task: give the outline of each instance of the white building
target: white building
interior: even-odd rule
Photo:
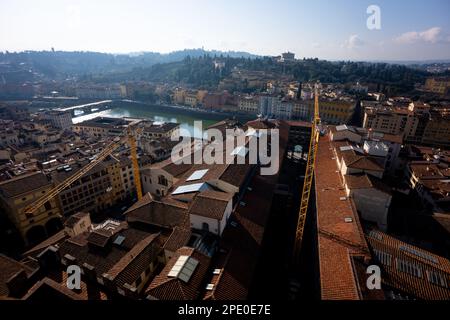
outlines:
[[[72,122],[72,116],[70,111],[59,111],[53,110],[55,111],[49,111],[44,114],[44,118],[50,120],[51,124],[56,128],[62,129],[63,130],[70,129],[73,123]]]

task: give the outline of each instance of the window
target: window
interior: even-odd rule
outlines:
[[[52,208],[50,203],[48,200],[44,205],[45,209],[47,210],[51,210],[51,208]]]
[[[168,182],[165,176],[161,175],[159,176],[158,177],[158,184],[165,186],[168,186]]]
[[[427,277],[429,282],[435,285],[442,286],[440,287],[447,288],[447,281],[444,275],[439,272],[435,271],[426,270]]]
[[[402,272],[407,273],[416,277],[421,278],[422,278],[422,269],[415,263],[397,258],[396,260],[397,266],[397,270],[401,271]]]
[[[207,231],[209,231],[209,224],[204,222],[203,224],[202,222],[202,230]]]

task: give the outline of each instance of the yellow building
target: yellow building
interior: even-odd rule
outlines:
[[[88,212],[92,214],[113,206],[119,201],[127,196],[126,190],[123,184],[122,177],[123,172],[120,161],[114,157],[110,157],[97,165],[90,171],[81,178],[74,182],[71,186],[60,192],[58,196],[62,212],[66,217],[81,211]],[[61,183],[85,165],[84,163],[79,163],[60,168],[52,173],[52,178],[55,183]]]
[[[197,95],[197,93],[188,92],[190,93],[186,93],[184,100],[184,105],[187,105],[192,107],[196,107],[198,102]]]
[[[198,103],[203,103],[203,101],[205,97],[208,93],[208,91],[206,90],[198,90],[197,93],[197,99]]]
[[[53,187],[53,183],[41,172],[33,172],[35,173],[26,174],[0,183],[0,207],[2,212],[6,214],[9,219],[15,226],[24,240],[26,244],[35,244],[43,240],[61,228],[61,213],[57,198],[52,198],[42,207],[32,214],[25,214],[25,208],[43,196]]]
[[[425,87],[426,90],[435,93],[439,94],[444,95],[448,93],[450,88],[450,78],[441,77],[439,78],[429,78],[426,80]]]
[[[441,110],[440,114],[437,112],[432,112],[429,120],[427,123],[423,134],[422,141],[423,144],[427,144],[441,146],[450,146],[450,109],[445,110]]]
[[[356,104],[354,101],[340,100],[320,100],[320,115],[321,119],[324,123],[331,124],[346,124],[350,120],[354,113]],[[309,120],[313,117],[314,109],[314,100],[306,100],[302,101],[298,101],[293,104],[293,117],[299,119],[305,120]]]
[[[186,91],[182,89],[176,88],[173,95],[173,102],[176,104],[184,104],[185,102]]]

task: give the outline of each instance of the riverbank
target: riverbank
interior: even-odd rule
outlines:
[[[218,111],[196,108],[191,107],[187,106],[176,105],[162,104],[152,104],[140,101],[126,100],[114,100],[112,106],[117,105],[120,101],[120,104],[125,104],[152,108],[153,111],[166,111],[170,110],[190,115],[195,114],[201,114],[201,118],[205,118],[205,115],[211,117],[211,120],[215,120],[220,118],[220,120],[227,118],[234,118],[242,122],[245,122],[253,120],[257,117],[256,116],[247,114]]]

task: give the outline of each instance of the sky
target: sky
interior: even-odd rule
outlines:
[[[46,50],[91,51],[118,53],[149,51],[166,53],[187,48],[204,48],[208,50],[245,51],[261,55],[277,55],[286,51],[294,52],[297,58],[310,57],[334,60],[417,60],[450,59],[450,0],[266,0],[38,0],[0,0],[0,51]],[[380,19],[372,20],[374,11],[366,12],[372,4],[380,9]],[[379,28],[369,29],[367,23],[368,19],[379,23]]]

